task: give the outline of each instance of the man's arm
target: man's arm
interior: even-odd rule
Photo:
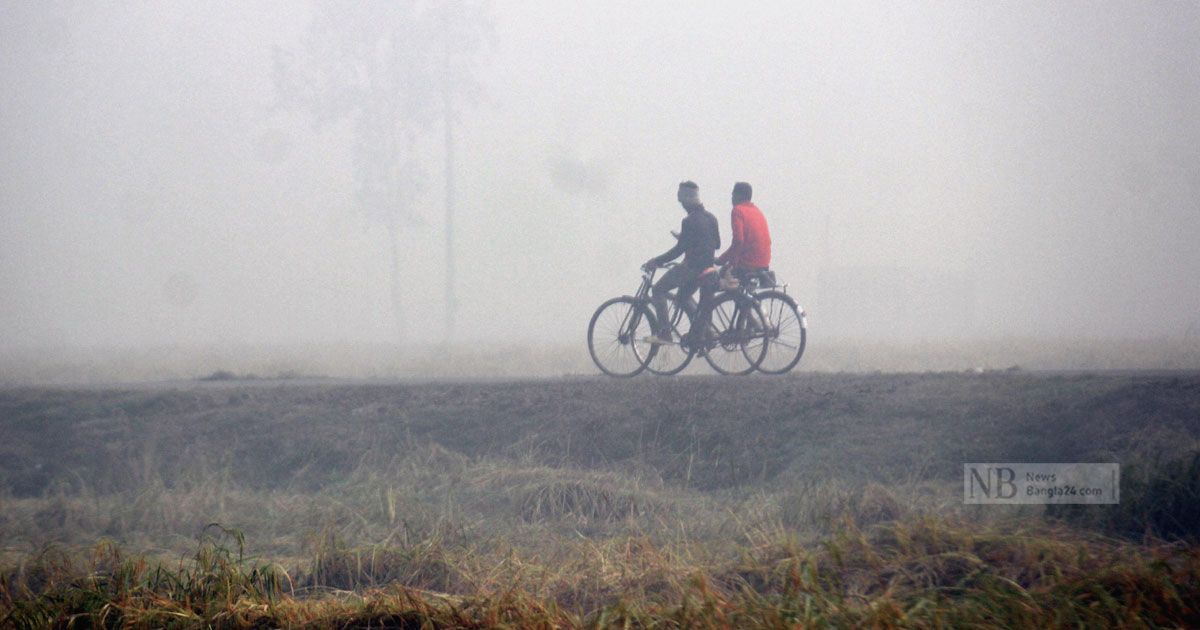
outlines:
[[[671,249],[664,253],[649,260],[644,266],[659,266],[676,258],[686,251],[688,243],[692,237],[692,231],[686,218],[682,223],[681,230],[675,245]]]
[[[712,224],[713,248],[714,252],[721,248],[721,244],[720,231],[719,225],[714,216]]]
[[[735,260],[743,245],[745,238],[745,227],[743,217],[736,207],[731,214],[731,242],[729,248],[717,258],[715,262],[719,265],[723,265]]]

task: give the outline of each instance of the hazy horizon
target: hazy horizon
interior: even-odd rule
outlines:
[[[589,315],[604,299],[636,289],[641,262],[666,250],[683,214],[674,197],[679,180],[695,180],[728,245],[730,187],[749,180],[772,229],[773,267],[810,313],[814,339],[1179,338],[1200,327],[1200,71],[1200,5],[1187,3],[917,4],[704,3],[556,2],[547,1],[452,5],[483,26],[476,53],[465,54],[479,88],[457,100],[454,141],[458,314],[453,343],[581,345]],[[343,39],[381,56],[415,54],[447,36],[422,18],[438,3],[397,4],[381,17],[367,15],[381,5],[276,2],[156,3],[101,6],[52,3],[0,4],[0,349],[390,343],[399,339],[391,308],[388,232],[359,193],[361,166],[355,117],[335,114],[327,123],[288,102],[277,74],[281,57],[301,76],[327,51],[309,45],[331,16],[353,13]],[[403,125],[417,134],[403,178],[406,213],[400,232],[405,343],[441,343],[445,336],[443,126],[436,105]],[[436,101],[435,74],[394,78],[398,92]],[[408,20],[385,47],[389,20]],[[367,126],[365,137],[392,132]]]

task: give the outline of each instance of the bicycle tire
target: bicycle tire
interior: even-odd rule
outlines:
[[[622,296],[605,301],[595,311],[588,325],[588,349],[592,360],[603,373],[616,377],[632,377],[642,372],[653,353],[652,345],[642,341],[653,332],[654,318],[645,305],[632,297]],[[630,329],[630,318],[635,318]]]
[[[754,299],[758,301],[768,324],[767,350],[764,358],[756,369],[766,374],[779,375],[787,373],[797,365],[805,351],[807,333],[804,319],[794,299],[780,291],[770,290],[755,294]]]
[[[730,293],[715,299],[709,311],[709,321],[705,331],[704,354],[706,361],[717,373],[724,375],[747,375],[753,373],[765,356],[766,348],[764,332],[753,333],[754,321],[762,331],[764,318],[758,302],[743,295]]]
[[[647,357],[646,368],[651,373],[661,376],[672,376],[677,374],[689,365],[695,353],[694,347],[685,348],[683,343],[658,345],[651,356]],[[672,300],[670,306],[672,333],[682,340],[684,336],[691,331],[691,318],[686,309],[680,308],[676,301]],[[686,319],[687,325],[685,330],[682,325]]]

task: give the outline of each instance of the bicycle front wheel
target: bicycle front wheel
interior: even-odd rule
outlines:
[[[715,301],[711,308],[704,344],[705,359],[714,370],[723,375],[744,375],[752,373],[763,360],[767,349],[765,341],[765,318],[758,303],[750,298],[735,294],[728,294]]]
[[[604,302],[594,313],[588,326],[588,347],[592,360],[603,373],[617,377],[631,377],[640,373],[653,356],[654,348],[644,340],[653,333],[653,319],[645,305],[630,297],[617,297]]]
[[[804,352],[806,344],[806,326],[798,307],[791,297],[779,291],[767,291],[755,295],[755,299],[759,302],[767,322],[766,355],[758,367],[759,371],[769,374],[784,374],[791,370],[799,361]]]
[[[694,348],[684,342],[690,330],[692,319],[687,310],[681,307],[673,300],[670,308],[671,312],[671,331],[674,339],[679,341],[669,344],[660,344],[655,349],[653,355],[649,356],[646,363],[647,370],[657,375],[668,376],[674,375],[682,371],[690,362],[694,354]]]

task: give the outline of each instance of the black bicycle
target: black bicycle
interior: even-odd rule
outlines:
[[[805,351],[807,338],[807,324],[805,312],[787,292],[788,284],[777,282],[774,271],[762,270],[750,274],[746,281],[746,289],[760,305],[766,324],[766,357],[756,366],[759,372],[777,375],[787,373],[797,365]]]
[[[722,374],[748,374],[756,370],[767,356],[771,328],[764,311],[752,292],[745,289],[724,292],[715,296],[705,310],[692,299],[680,300],[674,293],[669,296],[668,320],[671,339],[670,343],[652,344],[647,339],[660,328],[649,296],[657,268],[643,272],[641,284],[636,294],[617,297],[604,302],[594,313],[588,327],[588,347],[592,359],[603,372],[612,376],[632,377],[646,370],[661,375],[672,375],[684,370],[696,354],[701,354],[715,371]],[[707,323],[702,329],[691,335],[693,324],[701,318]],[[669,268],[676,263],[670,263],[662,268]]]
[[[592,360],[606,374],[619,377],[632,377],[647,369],[662,374],[673,374],[683,369],[691,357],[687,356],[678,361],[679,365],[674,365],[681,354],[670,349],[661,352],[647,339],[659,329],[650,298],[650,292],[657,269],[643,271],[641,284],[635,294],[613,298],[600,305],[592,316],[588,329],[588,347]],[[690,329],[690,319],[672,297],[670,310],[673,321],[672,334],[681,337]]]
[[[732,287],[723,287],[713,298],[707,314],[708,323],[704,335],[698,338],[706,360],[715,371],[724,375],[747,375],[757,370],[767,356],[771,325],[753,291],[758,287],[755,283],[740,284]]]

